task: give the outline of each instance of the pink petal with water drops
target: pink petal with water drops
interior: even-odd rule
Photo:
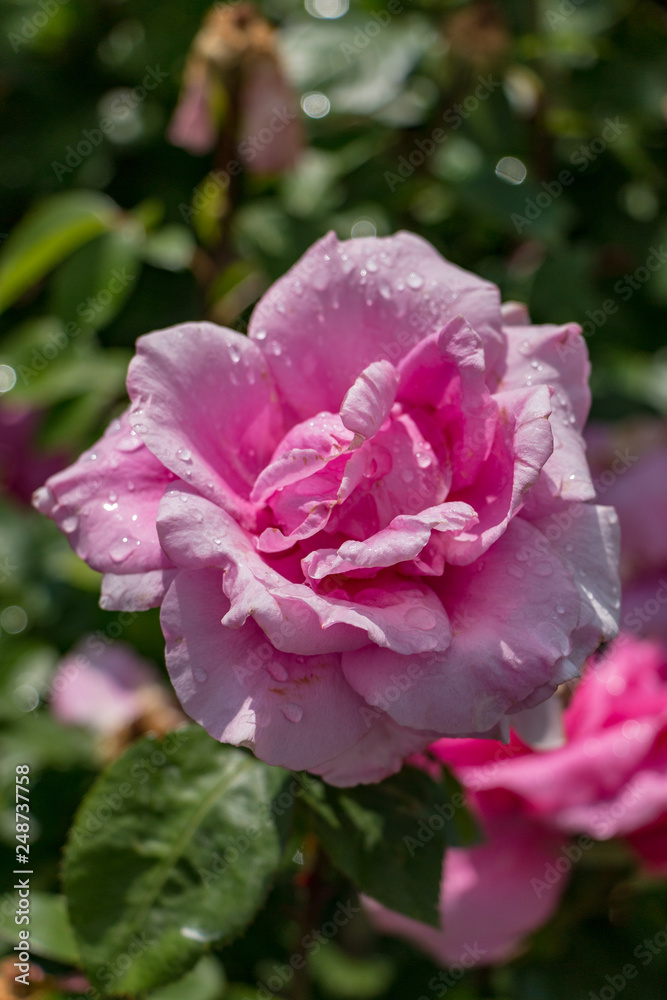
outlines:
[[[345,682],[339,668],[339,658],[335,653],[305,657],[275,650],[252,619],[236,630],[220,625],[230,606],[222,590],[222,571],[214,569],[178,573],[162,606],[161,621],[167,644],[167,665],[175,690],[186,712],[218,740],[248,747],[267,763],[294,769],[308,768],[348,750],[367,732],[362,715],[363,703]]]
[[[133,574],[168,568],[171,564],[159,545],[155,523],[159,503],[166,485],[175,479],[175,475],[163,466],[145,446],[140,437],[132,432],[127,412],[110,424],[103,437],[71,466],[51,477],[35,495],[35,506],[54,520],[79,556],[97,571],[115,574]]]

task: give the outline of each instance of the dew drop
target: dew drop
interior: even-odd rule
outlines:
[[[103,504],[103,509],[106,511],[110,512],[116,510],[118,507],[118,503],[111,503],[107,502]]]
[[[273,341],[268,349],[273,356],[279,357],[282,352],[282,348],[281,344],[277,341]]]
[[[267,331],[264,329],[260,329],[255,332],[255,339],[262,341],[266,339],[267,335]]]
[[[62,528],[65,533],[70,533],[75,532],[79,524],[79,520],[78,516],[74,514],[67,517],[63,520],[62,524]]]
[[[410,626],[420,630],[427,631],[434,629],[437,623],[435,615],[431,611],[426,608],[415,607],[408,610],[405,615],[405,622]]]
[[[187,448],[179,448],[176,453],[176,457],[181,461],[186,462],[190,462],[192,458],[191,451]]]
[[[233,343],[229,343],[228,348],[230,358],[233,364],[238,364],[241,358],[241,354],[239,349],[237,345]]]
[[[208,675],[206,671],[201,668],[195,668],[193,672],[196,681],[200,683],[204,683],[208,679]]]
[[[429,467],[432,463],[432,458],[430,454],[422,452],[417,452],[415,455],[416,462],[420,468],[425,469]]]
[[[142,442],[135,430],[133,430],[117,443],[116,447],[121,451],[126,452],[131,452],[136,450],[142,446]]]
[[[559,604],[557,605],[556,606],[556,612],[561,615],[565,613],[565,609],[563,605]]]
[[[127,484],[127,490],[132,493],[135,489],[135,485],[133,481],[128,481]]]
[[[395,286],[397,291],[401,291],[405,289],[405,284],[403,280],[402,279],[398,279],[395,284]]]
[[[291,702],[287,702],[281,705],[281,710],[285,718],[290,722],[297,723],[301,721],[303,717],[303,709],[298,705]]]
[[[373,257],[367,261],[366,267],[369,273],[373,273],[377,272],[379,268],[378,262]]]
[[[519,352],[525,356],[529,354],[531,349],[530,344],[528,340],[524,340],[519,347]]]
[[[121,431],[122,425],[119,419],[114,419],[109,426],[109,433],[115,434]]]
[[[117,563],[121,563],[127,559],[131,553],[135,540],[128,537],[123,537],[121,541],[113,543],[110,548],[109,553],[112,560]]]
[[[422,287],[424,282],[423,277],[419,274],[415,272],[411,272],[407,278],[407,284],[410,288],[414,289],[418,289]]]
[[[281,682],[288,681],[289,677],[288,673],[282,664],[276,660],[267,664],[267,669],[271,676],[277,681]]]

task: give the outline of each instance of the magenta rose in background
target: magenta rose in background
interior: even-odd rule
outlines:
[[[501,733],[509,715],[539,731],[529,710],[542,704],[616,628],[618,602],[616,518],[611,508],[596,506],[581,435],[589,404],[587,353],[577,325],[531,326],[521,306],[501,307],[497,287],[450,264],[420,237],[404,234],[339,243],[332,233],[319,242],[255,306],[248,337],[207,323],[190,323],[141,337],[128,375],[129,409],[75,465],[49,480],[35,502],[54,519],[82,558],[103,574],[102,607],[133,610],[161,604],[169,671],[184,709],[221,741],[247,746],[269,763],[315,771],[337,785],[380,780],[439,736]]]
[[[621,616],[622,627],[636,635],[660,636],[667,639],[667,420],[636,418],[617,424],[592,424],[587,429],[590,460],[599,495],[617,510],[621,532],[621,577],[623,582]]]
[[[441,931],[408,919],[368,899],[364,903],[377,929],[407,938],[444,965],[465,962],[466,945],[477,945],[477,962],[487,965],[514,957],[524,937],[544,924],[554,913],[574,867],[597,840],[623,837],[652,873],[667,875],[667,646],[622,634],[605,656],[591,661],[563,716],[565,744],[548,752],[535,752],[513,734],[509,745],[486,739],[441,740],[430,746],[431,753],[451,768],[465,788],[467,804],[477,816],[486,839],[480,846],[446,850],[440,899]],[[429,767],[427,760],[414,762]]]

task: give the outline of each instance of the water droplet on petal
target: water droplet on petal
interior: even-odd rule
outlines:
[[[565,613],[565,609],[563,605],[559,604],[557,605],[556,606],[556,612],[561,615]]]
[[[422,287],[424,281],[423,277],[419,274],[415,272],[411,272],[407,278],[407,284],[410,288],[414,289],[418,289]]]
[[[375,273],[379,269],[379,265],[377,261],[373,258],[372,258],[367,261],[366,267],[368,272]]]
[[[264,329],[260,329],[255,332],[255,339],[259,340],[261,341],[266,339],[267,335],[267,331]]]
[[[228,347],[230,358],[233,364],[239,363],[241,358],[241,354],[239,349],[237,345],[233,343],[229,343]]]
[[[297,704],[291,702],[287,702],[281,705],[281,710],[285,718],[290,722],[297,723],[301,721],[303,717],[303,709]]]
[[[425,631],[429,631],[435,628],[437,621],[435,615],[427,608],[415,607],[409,609],[405,615],[405,622],[410,626]]]
[[[136,540],[133,538],[125,536],[119,541],[112,544],[109,551],[110,556],[113,561],[117,563],[120,563],[126,560],[135,546]]]
[[[116,446],[118,450],[125,452],[131,452],[136,450],[141,447],[143,442],[134,429],[129,434],[119,441]]]
[[[421,452],[417,452],[415,455],[416,462],[420,468],[425,469],[429,467],[432,463],[432,456],[428,453]]]
[[[274,661],[267,664],[267,669],[271,676],[277,681],[283,682],[289,680],[289,675],[287,671],[281,663],[277,661]]]
[[[62,530],[66,533],[71,533],[75,531],[78,527],[79,523],[79,519],[77,515],[73,514],[65,518],[62,523]]]
[[[530,344],[528,340],[524,340],[519,347],[520,354],[526,355],[530,353]]]
[[[204,683],[208,679],[208,675],[206,671],[201,668],[195,668],[193,672],[196,681],[200,683]]]
[[[192,458],[191,451],[187,448],[179,448],[176,453],[176,457],[181,461],[186,462],[190,462]]]
[[[103,504],[103,509],[106,511],[110,512],[116,510],[118,507],[118,503],[109,503],[107,502]]]

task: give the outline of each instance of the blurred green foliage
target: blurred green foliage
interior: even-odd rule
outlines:
[[[203,0],[4,0],[0,15],[0,363],[16,370],[17,381],[0,400],[0,414],[38,407],[40,427],[20,447],[23,461],[57,448],[74,458],[124,406],[124,375],[136,336],[180,321],[208,317],[244,329],[253,301],[330,227],[342,237],[407,229],[422,234],[451,260],[498,283],[505,297],[526,301],[536,322],[578,321],[584,325],[593,362],[594,414],[611,419],[638,412],[667,413],[663,325],[667,298],[665,187],[667,96],[667,12],[651,0],[515,0],[469,3],[318,0],[265,0],[257,6],[277,28],[285,68],[298,94],[325,94],[330,111],[318,118],[302,114],[308,142],[296,169],[275,177],[242,171],[228,190],[191,211],[218,154],[194,156],[167,143],[165,131],[176,104],[188,48],[209,5]],[[58,658],[85,633],[115,634],[116,616],[98,608],[99,576],[80,563],[53,525],[31,511],[8,490],[0,500],[0,610],[22,607],[28,620],[17,632],[0,624],[0,901],[0,944],[12,949],[13,766],[27,760],[33,772],[33,888],[41,893],[35,915],[44,968],[55,976],[74,959],[59,892],[60,851],[78,805],[103,763],[90,733],[61,726],[47,712],[49,686]],[[635,879],[626,859],[590,853],[577,871],[558,915],[534,940],[528,953],[501,970],[475,969],[447,987],[433,964],[402,943],[378,937],[359,915],[310,961],[310,994],[301,982],[286,984],[284,995],[322,1000],[456,996],[460,1000],[589,1000],[627,961],[643,967],[622,992],[628,1000],[663,996],[667,949],[643,966],[634,950],[667,924],[667,891]],[[154,992],[154,1000],[246,998],[289,958],[302,934],[304,883],[290,860],[250,929],[232,943],[205,956],[183,982]],[[162,639],[155,611],[124,627],[122,639],[161,665]],[[350,897],[351,889],[325,866],[318,921]]]

